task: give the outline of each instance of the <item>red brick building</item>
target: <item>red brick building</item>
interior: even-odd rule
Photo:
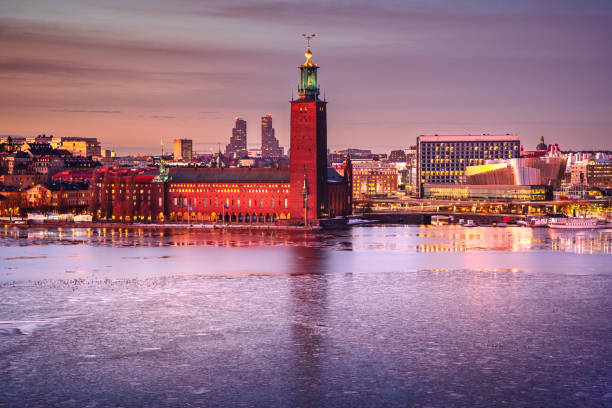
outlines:
[[[89,211],[95,218],[118,221],[164,221],[165,195],[165,186],[163,182],[154,182],[157,173],[123,169],[107,168],[95,171],[90,182],[89,193]]]
[[[318,66],[311,61],[310,44],[305,54],[307,59],[300,67],[301,77],[297,99],[291,101],[291,151],[289,168],[161,168],[158,174],[120,170],[105,169],[94,173],[90,188],[90,211],[98,218],[119,221],[132,221],[213,222],[220,221],[242,223],[304,224],[313,225],[318,224],[322,218],[349,215],[352,210],[350,177],[340,176],[335,170],[327,168],[327,148],[326,101],[320,100],[317,79]]]

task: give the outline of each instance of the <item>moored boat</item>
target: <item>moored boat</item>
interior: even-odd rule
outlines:
[[[533,217],[527,221],[527,226],[533,228],[542,228],[547,226],[550,220],[545,217]]]
[[[565,217],[563,218],[549,218],[548,223],[548,228],[559,229],[588,229],[609,228],[611,224],[608,224],[603,221],[596,218]]]

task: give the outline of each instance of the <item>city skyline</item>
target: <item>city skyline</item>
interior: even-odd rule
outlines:
[[[398,3],[385,2],[376,7],[362,3],[315,3],[306,9],[293,2],[271,3],[221,2],[182,2],[179,7],[137,2],[117,3],[23,2],[6,2],[1,5],[2,21],[0,80],[6,95],[0,109],[3,126],[0,133],[26,136],[41,133],[69,136],[96,137],[122,154],[157,151],[161,137],[169,150],[172,139],[192,138],[195,151],[215,150],[218,142],[226,143],[233,118],[237,115],[254,124],[267,112],[276,117],[275,128],[281,146],[289,146],[289,100],[297,91],[292,69],[304,61],[293,51],[302,45],[301,32],[316,32],[313,61],[326,60],[322,91],[333,103],[329,131],[329,148],[357,147],[383,151],[414,145],[419,134],[517,133],[526,149],[533,149],[542,134],[549,143],[558,143],[562,150],[612,149],[612,104],[606,94],[612,57],[607,49],[612,32],[612,5],[596,1],[550,5],[544,1],[503,3],[474,2],[449,10],[447,1]],[[292,27],[293,17],[306,13],[309,26]]]

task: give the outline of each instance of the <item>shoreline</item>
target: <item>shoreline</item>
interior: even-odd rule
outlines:
[[[1,225],[5,229],[11,228],[24,229],[47,228],[104,228],[127,229],[148,229],[152,230],[175,229],[181,229],[201,231],[234,230],[269,231],[291,231],[318,232],[324,229],[319,226],[291,226],[269,225],[226,224],[185,224],[173,223],[157,224],[135,223],[116,223],[86,222],[49,222],[20,224],[3,222]]]

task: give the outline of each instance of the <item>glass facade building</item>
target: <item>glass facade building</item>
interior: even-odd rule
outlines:
[[[486,160],[519,158],[520,154],[520,141],[517,135],[505,134],[507,135],[446,135],[442,136],[436,135],[430,136],[422,135],[417,138],[417,179],[419,196],[424,197],[423,183],[445,184],[464,184],[466,180],[465,170],[467,166],[479,165],[484,164]]]
[[[457,200],[490,200],[513,201],[544,201],[552,199],[552,187],[543,185],[537,186],[497,185],[459,185],[437,184],[425,184],[423,187],[425,196],[436,199]]]

